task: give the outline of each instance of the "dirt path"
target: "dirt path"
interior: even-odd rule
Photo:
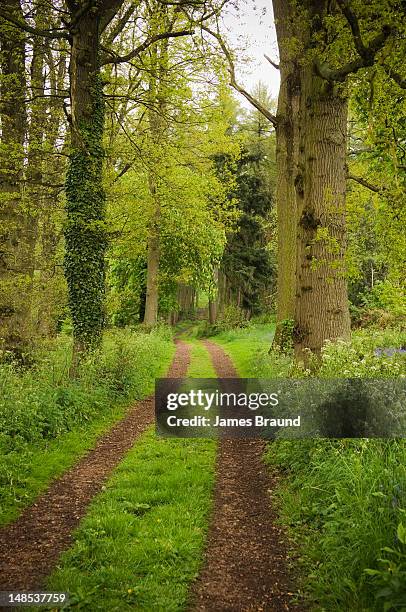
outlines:
[[[61,553],[71,545],[72,541],[71,533],[78,525],[93,497],[100,491],[102,486],[113,470],[137,439],[154,420],[154,398],[150,397],[137,403],[120,422],[99,439],[96,446],[73,467],[52,483],[47,491],[13,523],[0,529],[0,590],[32,590],[41,586],[45,578],[53,570]],[[188,345],[178,341],[175,355],[167,376],[174,378],[186,376],[190,358],[190,350]]]
[[[275,487],[277,476],[272,476],[262,460],[265,444],[260,440],[223,439],[219,444],[213,518],[209,532],[204,567],[192,590],[192,612],[280,612],[284,610],[303,610],[300,606],[292,603],[286,541],[276,521],[276,512],[272,507],[270,494]],[[213,343],[206,341],[205,345],[210,354],[218,376],[224,378],[238,376],[231,361],[221,348]]]

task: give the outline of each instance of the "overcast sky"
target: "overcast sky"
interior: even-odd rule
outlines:
[[[248,91],[252,91],[257,82],[261,81],[266,84],[273,98],[277,98],[279,87],[279,73],[264,57],[265,52],[273,61],[278,61],[276,34],[273,19],[272,5],[271,0],[238,0],[238,11],[234,8],[229,8],[224,18],[224,25],[227,29],[227,38],[231,47],[245,47],[245,51],[238,57],[243,61],[236,61],[236,72],[239,81]],[[243,97],[239,96],[240,101],[245,107],[249,107],[249,103],[245,101]]]

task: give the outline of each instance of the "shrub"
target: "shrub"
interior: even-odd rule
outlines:
[[[366,330],[361,330],[354,332],[349,342],[338,341],[334,343],[328,342],[323,349],[321,365],[317,375],[324,378],[342,377],[395,378],[406,373],[406,354],[400,351],[406,341],[406,333],[399,330],[387,329],[373,332]],[[398,349],[392,353],[381,350],[389,348]]]
[[[403,610],[406,602],[405,559],[404,532],[398,525],[405,522],[406,506],[406,486],[404,478],[404,467],[406,460],[406,445],[403,440],[323,440],[279,441],[269,446],[269,461],[282,467],[288,474],[287,484],[278,492],[285,523],[290,525],[292,535],[306,552],[303,571],[305,575],[306,589],[312,600],[325,610]]]
[[[227,305],[223,311],[219,313],[218,317],[215,323],[211,324],[207,322],[199,329],[199,336],[204,337],[209,337],[229,330],[249,327],[251,324],[243,310],[234,305]]]
[[[404,289],[399,285],[393,284],[388,280],[383,281],[377,281],[373,288],[362,295],[362,305],[350,305],[351,316],[354,325],[361,327],[369,327],[371,326],[381,328],[402,324],[405,320],[406,316],[406,298]]]
[[[315,362],[311,372],[322,378],[357,378],[361,377],[376,378],[395,378],[406,374],[406,351],[402,350],[406,342],[406,333],[399,329],[388,329],[384,330],[357,330],[353,333],[350,341],[327,342],[323,348],[320,362]],[[253,357],[252,372],[258,378],[288,377],[299,378],[311,375],[310,369],[305,369],[293,361],[293,351],[286,353],[276,349],[268,353],[267,349],[262,349]]]
[[[54,438],[89,420],[119,400],[128,401],[140,398],[148,392],[164,358],[168,356],[171,346],[166,329],[160,327],[148,334],[128,330],[108,332],[104,340],[103,347],[82,363],[77,379],[71,380],[68,375],[71,349],[70,341],[62,336],[51,351],[48,347],[37,355],[36,365],[32,370],[21,371],[9,364],[0,365],[0,450],[4,452],[15,450],[22,444]]]
[[[306,551],[303,557],[306,590],[318,609],[335,610],[367,610],[386,611],[406,609],[406,552],[404,527],[406,515],[406,484],[404,468],[406,461],[406,445],[404,440],[356,439],[308,439],[295,441],[278,441],[269,445],[268,456],[270,462],[277,465],[287,473],[288,477],[279,493],[282,514],[301,550]],[[401,329],[389,330],[359,330],[354,333],[350,342],[326,343],[316,376],[323,378],[400,378],[406,373],[405,334]],[[265,352],[255,359],[257,376],[310,376],[310,371],[294,366],[291,357],[275,352],[268,356]]]

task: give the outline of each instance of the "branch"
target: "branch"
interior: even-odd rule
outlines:
[[[354,41],[355,46],[359,55],[365,59],[367,59],[368,51],[363,42],[359,26],[358,18],[352,10],[349,4],[348,0],[337,0],[342,12],[346,18],[350,26],[352,33]]]
[[[406,89],[406,78],[402,77],[399,73],[395,71],[390,67],[384,64],[384,69],[388,76],[394,80],[398,85],[401,89]]]
[[[136,157],[131,161],[126,163],[120,171],[118,172],[113,181],[113,183],[115,183],[125,174],[131,169],[136,161],[137,161],[138,157]]]
[[[249,101],[251,105],[267,118],[275,128],[277,125],[277,118],[246,90],[237,83],[236,79],[234,62],[230,52],[219,33],[215,33],[206,26],[202,25],[201,28],[217,40],[229,64],[230,84],[234,89]]]
[[[128,22],[128,21],[135,9],[137,2],[135,1],[130,4],[130,5],[124,13],[119,19],[110,32],[107,37],[106,42],[107,45],[112,44],[117,37],[123,30]]]
[[[103,33],[110,23],[114,18],[124,3],[125,0],[103,0],[100,7],[100,12],[101,16],[100,23],[100,33]]]
[[[173,32],[168,32],[152,36],[148,38],[141,44],[128,54],[124,56],[114,56],[111,58],[106,57],[101,60],[101,65],[112,64],[118,64],[130,61],[139,55],[144,51],[150,46],[159,40],[189,35],[193,35],[194,31],[188,30]]]
[[[0,17],[6,21],[12,24],[21,30],[37,36],[49,38],[53,39],[55,38],[70,39],[69,33],[65,30],[59,29],[44,30],[29,26],[25,21],[21,21],[11,15],[0,9]]]
[[[329,81],[333,81],[344,82],[347,76],[355,73],[362,68],[372,66],[374,63],[376,54],[383,46],[389,36],[394,31],[389,26],[385,25],[382,30],[382,32],[373,39],[368,47],[363,47],[363,55],[341,67],[336,69],[331,67],[327,64],[316,59],[314,65],[317,74],[322,78]]]
[[[268,55],[264,54],[265,59],[277,70],[281,69],[280,68],[279,64],[276,63],[272,61],[270,57]]]
[[[364,153],[369,153],[373,151],[374,150],[370,147],[361,147],[357,149],[349,149],[348,151],[348,155],[352,155],[355,156]]]
[[[366,179],[347,173],[347,179],[352,180],[358,183],[373,192],[376,193],[382,194],[386,189],[385,187],[378,187],[370,183]]]

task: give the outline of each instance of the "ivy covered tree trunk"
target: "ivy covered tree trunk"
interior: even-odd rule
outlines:
[[[71,103],[71,150],[66,182],[66,207],[67,217],[65,229],[65,253],[64,266],[69,295],[69,304],[73,322],[74,346],[74,366],[82,353],[100,344],[104,322],[105,264],[104,257],[107,244],[105,225],[105,197],[102,172],[104,153],[103,149],[104,105],[99,63],[99,36],[100,18],[97,12],[87,14],[80,19],[72,35],[70,71]]]
[[[0,149],[0,336],[0,349],[15,358],[23,360],[30,343],[31,331],[30,301],[32,277],[32,255],[29,237],[30,228],[26,217],[21,186],[23,177],[24,163],[24,149],[27,121],[25,105],[26,91],[25,68],[25,34],[6,21],[0,20],[0,60],[1,64],[0,91],[1,142]],[[22,19],[22,11],[19,0],[5,0],[1,6],[16,19]]]
[[[345,85],[330,83],[317,76],[312,60],[303,62],[299,158],[298,173],[295,181],[299,221],[297,249],[297,286],[294,339],[297,358],[307,360],[305,348],[318,355],[326,340],[348,339],[350,334],[350,320],[344,258],[346,246],[345,226],[346,204],[346,167],[347,121],[348,106]],[[319,24],[321,20],[318,10],[321,3],[316,0],[312,23]]]

